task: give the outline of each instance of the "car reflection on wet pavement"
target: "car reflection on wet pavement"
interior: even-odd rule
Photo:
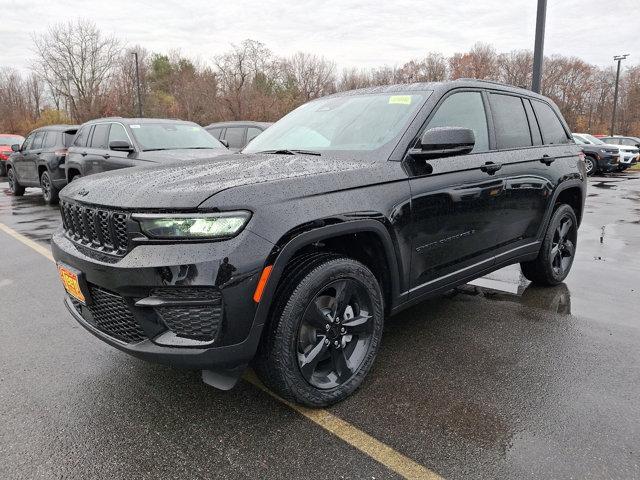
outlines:
[[[555,288],[534,287],[512,265],[388,319],[380,355],[362,390],[329,411],[445,478],[640,478],[640,292],[640,172],[591,178],[573,269],[565,283]],[[198,478],[292,478],[309,477],[310,467],[316,478],[396,478],[393,472],[245,383],[226,394],[204,386],[196,373],[146,363],[129,357],[99,342],[73,323],[61,303],[62,292],[51,263],[0,231],[0,277],[2,334],[0,342],[0,472],[2,478],[64,477],[101,478],[165,477]],[[0,183],[0,223],[44,245],[60,221],[58,210],[45,205],[36,189],[19,198],[8,196],[6,183]]]

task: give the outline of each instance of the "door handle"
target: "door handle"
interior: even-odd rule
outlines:
[[[87,154],[87,152],[85,151],[83,152],[81,152],[82,157],[83,156],[86,156]]]
[[[557,159],[554,157],[552,157],[546,154],[544,154],[542,158],[541,157],[540,162],[545,164],[548,166],[549,166]]]
[[[495,172],[496,172],[502,168],[502,164],[498,164],[491,162],[487,162],[482,166],[481,165],[480,170],[491,175],[495,174]]]
[[[107,154],[103,154],[103,158],[108,159],[110,158],[110,154],[106,153]]]

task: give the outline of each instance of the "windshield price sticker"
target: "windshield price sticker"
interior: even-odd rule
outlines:
[[[412,96],[410,95],[393,95],[395,96],[390,96],[389,99],[388,103],[391,104],[395,104],[410,105],[412,100]]]

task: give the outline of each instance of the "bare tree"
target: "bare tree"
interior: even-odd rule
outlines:
[[[61,24],[50,27],[47,33],[42,35],[34,35],[33,39],[37,57],[32,68],[41,75],[52,90],[67,99],[72,119],[81,122],[101,114],[105,106],[105,96],[121,53],[121,42],[113,37],[104,36],[93,23],[85,20],[79,20],[74,23]]]
[[[307,101],[330,93],[334,90],[335,80],[335,63],[326,60],[325,58],[310,54],[298,52],[281,64],[286,78],[286,82],[289,82],[298,93],[298,98],[303,101]]]

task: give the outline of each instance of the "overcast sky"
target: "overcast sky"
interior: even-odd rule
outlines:
[[[207,62],[215,55],[248,38],[261,41],[275,53],[284,56],[300,51],[315,53],[335,61],[339,67],[369,67],[385,64],[398,66],[410,59],[423,57],[430,50],[447,55],[466,50],[479,41],[493,44],[499,52],[533,47],[537,0],[405,0],[383,1],[347,0],[244,0],[206,1],[190,0],[170,1],[84,0],[0,0],[0,67],[8,66],[26,70],[33,55],[31,33],[44,32],[49,25],[81,17],[93,20],[103,32],[115,35],[132,45],[139,44],[152,52],[166,52],[177,48],[182,54]],[[631,63],[640,63],[640,0],[548,0],[545,54],[575,55],[597,65],[611,65],[613,54],[630,53]]]

